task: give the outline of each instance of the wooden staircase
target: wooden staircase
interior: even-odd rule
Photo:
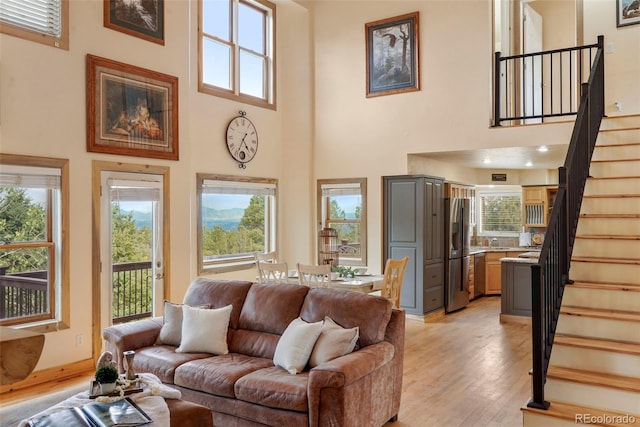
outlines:
[[[574,284],[566,284],[545,386],[545,399],[551,403],[548,411],[523,407],[523,427],[556,427],[589,424],[601,426],[640,426],[640,115],[603,119],[592,161],[589,178],[586,184],[571,262],[570,277]]]

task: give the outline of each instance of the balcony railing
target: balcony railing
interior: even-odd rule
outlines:
[[[597,44],[503,57],[500,52],[495,52],[494,77],[494,125],[540,123],[551,119],[577,115],[581,96],[581,86],[590,77],[597,50],[602,50],[604,43],[604,37],[599,35]]]
[[[152,265],[151,261],[114,264],[112,272],[113,298],[112,313],[113,323],[121,323],[152,316],[153,288]],[[45,271],[5,274],[6,270],[0,266],[0,320],[5,319],[43,314],[49,312],[48,301],[48,280]]]

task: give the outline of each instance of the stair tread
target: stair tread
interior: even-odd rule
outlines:
[[[633,343],[584,337],[562,334],[556,334],[554,340],[554,345],[558,344],[567,346],[591,349],[608,351],[612,352],[629,354],[634,355],[640,355],[640,345]]]
[[[640,259],[624,258],[595,257],[577,256],[573,256],[571,260],[574,262],[584,262],[603,263],[626,264],[640,264]]]
[[[640,218],[640,214],[580,214],[580,218],[608,218],[625,219],[629,219]]]
[[[640,284],[626,283],[609,283],[597,282],[581,281],[577,281],[572,284],[568,285],[570,287],[592,289],[612,290],[627,291],[635,291],[640,292]]]
[[[574,382],[585,384],[600,386],[619,389],[636,392],[640,392],[640,381],[636,378],[617,375],[606,373],[601,373],[576,369],[571,368],[554,366],[553,365],[548,367],[547,378],[552,378]]]
[[[614,310],[600,309],[582,307],[568,306],[563,306],[560,310],[561,314],[576,316],[589,317],[607,319],[640,322],[640,312],[634,312]]]
[[[640,240],[640,235],[611,235],[581,234],[575,235],[576,239],[598,239],[609,240],[607,239],[614,240]]]
[[[631,415],[607,410],[598,409],[561,402],[551,401],[551,404],[547,410],[532,408],[525,406],[520,409],[524,412],[535,413],[556,418],[572,421],[577,423],[577,415],[584,415],[588,414],[593,417],[606,416],[615,420],[631,420]],[[640,426],[640,417],[633,417],[635,422],[628,422],[589,423],[592,425],[610,427],[617,427]]]

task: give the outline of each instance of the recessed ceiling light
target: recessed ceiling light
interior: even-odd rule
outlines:
[[[525,164],[526,167],[530,167],[534,164],[530,161],[529,161]]]
[[[486,157],[483,161],[484,164],[489,164],[491,163],[491,159],[487,158]]]
[[[540,146],[537,150],[537,151],[542,152],[547,152],[548,150],[548,148],[547,147],[543,145],[544,146]]]

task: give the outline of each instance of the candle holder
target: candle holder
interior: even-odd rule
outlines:
[[[125,369],[125,378],[128,380],[133,380],[137,378],[137,375],[134,370],[133,366],[133,362],[135,354],[135,351],[132,350],[123,352]]]

